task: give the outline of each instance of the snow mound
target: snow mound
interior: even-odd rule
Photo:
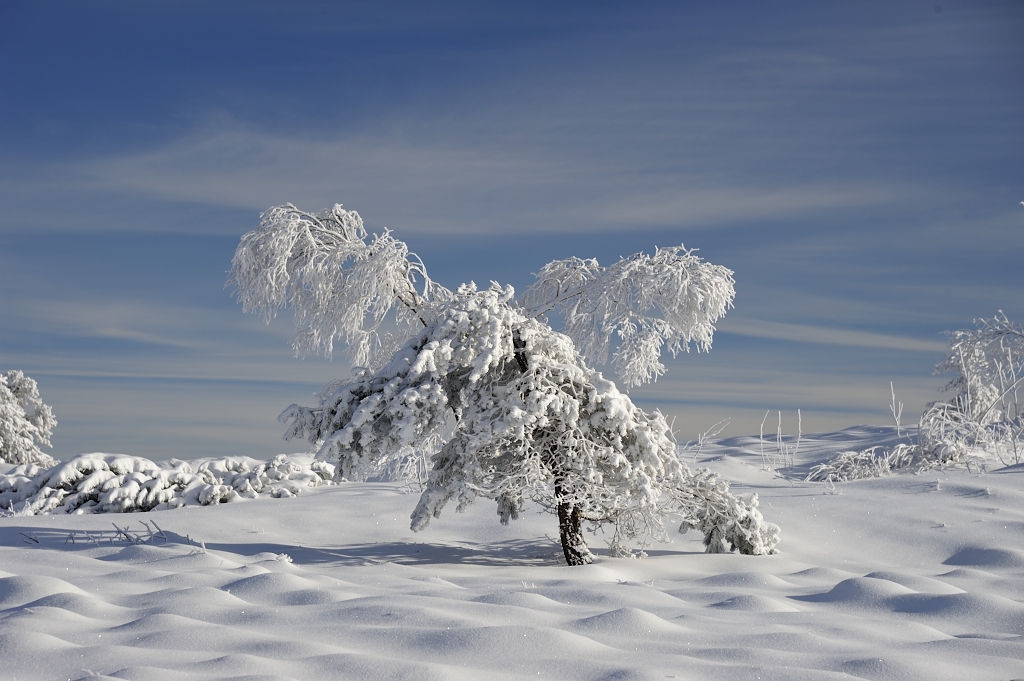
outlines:
[[[1010,549],[969,547],[960,550],[943,563],[947,565],[964,566],[977,566],[987,568],[1024,568],[1024,551]]]
[[[303,489],[332,483],[334,466],[308,457],[280,455],[266,461],[237,457],[196,461],[192,464],[174,459],[159,464],[141,457],[113,454],[93,453],[80,455],[50,468],[30,464],[16,466],[0,476],[0,508],[12,515],[32,515],[56,513],[120,513],[172,509],[184,506],[209,505],[267,496],[278,498],[297,496]]]
[[[33,602],[50,595],[61,593],[69,593],[84,594],[85,592],[79,588],[60,579],[43,576],[14,576],[0,579],[0,607],[5,609]]]
[[[790,605],[768,597],[756,595],[741,595],[713,604],[708,607],[749,612],[773,613],[778,612],[799,612],[799,609]]]

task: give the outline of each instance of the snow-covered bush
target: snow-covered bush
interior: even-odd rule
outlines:
[[[1020,399],[1021,384],[1024,379],[1024,329],[1013,323],[1001,311],[994,318],[975,320],[976,329],[949,332],[950,352],[937,366],[936,373],[955,373],[954,377],[944,389],[955,394],[950,401],[931,403],[922,416],[918,439],[919,446],[934,459],[961,462],[968,450],[1009,450],[1014,461],[1021,462],[1021,440],[1024,433],[1024,419]]]
[[[265,461],[236,457],[202,461],[193,466],[187,462],[175,460],[159,463],[140,457],[112,454],[94,453],[81,455],[50,468],[32,464],[17,466],[0,476],[0,511],[23,515],[54,513],[117,513],[172,509],[188,505],[208,505],[267,495],[274,497],[290,497],[299,494],[301,489],[332,483],[335,468],[326,462],[301,463],[284,455]]]
[[[907,467],[913,462],[917,451],[916,446],[901,443],[890,449],[878,446],[859,451],[848,451],[839,453],[832,461],[813,466],[805,481],[817,481],[829,483],[842,482],[879,477],[890,474],[895,470]]]
[[[50,407],[42,402],[36,382],[19,371],[12,370],[0,375],[0,463],[23,464],[34,464],[46,467],[54,465],[57,460],[40,450],[39,445],[50,447],[50,437],[57,422]]]
[[[572,259],[548,264],[520,302],[512,288],[494,284],[480,291],[472,282],[453,291],[431,282],[421,261],[387,233],[368,239],[359,216],[338,206],[314,216],[288,205],[267,211],[259,229],[244,236],[234,257],[232,276],[244,309],[271,317],[283,305],[295,308],[298,327],[296,352],[331,351],[336,338],[347,343],[357,366],[351,379],[326,385],[315,407],[289,406],[280,418],[289,424],[285,438],[304,437],[319,448],[318,458],[337,463],[336,477],[361,478],[433,436],[444,443],[433,457],[426,487],[412,516],[412,529],[421,530],[454,498],[460,510],[479,496],[496,500],[501,523],[516,518],[528,499],[558,516],[562,547],[569,565],[592,561],[581,531],[583,521],[615,524],[613,551],[622,553],[625,539],[665,538],[664,519],[674,517],[682,529],[701,528],[709,551],[737,549],[745,553],[774,553],[779,529],[761,518],[755,499],[732,496],[725,483],[706,470],[694,474],[678,459],[671,431],[660,413],[647,414],[585,362],[579,346],[602,362],[617,342],[611,359],[628,386],[652,380],[665,370],[659,359],[665,343],[673,354],[695,342],[699,350],[709,350],[715,323],[731,305],[734,294],[731,271],[705,263],[683,247],[660,249],[652,256],[637,254],[605,269],[593,260]],[[554,331],[542,315],[560,307],[569,335]],[[388,339],[380,330],[390,310],[396,311],[398,332]]]
[[[993,319],[976,319],[975,323],[977,328],[947,332],[950,346],[949,355],[936,366],[936,373],[954,373],[954,377],[943,390],[956,393],[951,401],[969,420],[980,425],[1003,421],[1012,421],[1021,416],[1019,395],[1024,373],[1024,328],[1012,323],[1001,310]]]
[[[1024,414],[1021,409],[1020,392],[1024,378],[1024,329],[1014,324],[1001,311],[994,318],[975,320],[976,329],[947,332],[950,346],[949,354],[936,366],[936,373],[955,373],[954,377],[943,390],[955,393],[951,400],[929,403],[919,421],[916,444],[899,444],[891,449],[873,448],[859,452],[842,452],[832,461],[814,467],[806,480],[837,482],[880,476],[914,464],[919,472],[949,465],[968,465],[987,454],[993,454],[1003,462],[1020,463],[1024,458]]]

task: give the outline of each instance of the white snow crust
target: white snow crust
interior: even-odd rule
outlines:
[[[1024,465],[902,473],[835,485],[804,481],[810,469],[844,451],[896,444],[893,428],[861,427],[803,438],[790,468],[766,469],[756,435],[705,442],[695,462],[727,477],[738,492],[757,492],[765,518],[783,527],[779,555],[706,554],[698,533],[647,548],[647,559],[612,558],[598,535],[588,540],[598,557],[590,566],[564,566],[553,516],[526,511],[507,527],[499,524],[491,504],[473,504],[462,514],[448,514],[417,535],[408,529],[416,497],[408,483],[357,482],[303,487],[299,496],[263,500],[261,492],[228,504],[188,505],[161,512],[122,514],[56,512],[0,517],[0,677],[7,679],[262,679],[666,679],[1024,679]],[[114,469],[112,455],[88,455]]]

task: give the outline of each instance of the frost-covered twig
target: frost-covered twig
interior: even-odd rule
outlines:
[[[768,461],[764,451],[764,425],[770,410],[767,410],[765,415],[761,423],[759,434],[760,452],[764,471],[769,469]]]
[[[897,441],[900,437],[901,419],[903,408],[903,403],[899,401],[898,406],[896,400],[893,381],[890,382],[891,394],[891,401],[890,410],[895,421],[897,432]]]
[[[696,463],[704,445],[708,440],[717,437],[729,424],[732,418],[726,418],[714,424],[708,429],[699,435],[697,440],[696,447],[693,451],[692,462]],[[690,449],[693,442],[689,441],[681,449],[685,451]]]

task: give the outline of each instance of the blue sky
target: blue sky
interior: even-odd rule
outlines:
[[[314,211],[339,202],[361,213],[372,231],[388,226],[417,252],[440,283],[501,281],[522,290],[545,262],[574,255],[610,262],[622,255],[682,243],[737,274],[737,305],[719,325],[712,353],[682,355],[656,384],[631,391],[637,402],[675,418],[680,439],[687,440],[720,419],[733,418],[726,435],[756,434],[767,409],[793,433],[800,408],[804,433],[888,421],[890,380],[912,423],[946,380],[931,374],[945,347],[941,333],[1001,309],[1018,322],[1024,318],[1024,8],[1018,2],[722,3],[248,2],[3,2],[0,15],[0,369],[20,368],[36,379],[59,421],[52,452],[60,458],[98,449],[161,458],[287,452],[276,417],[290,402],[311,403],[318,386],[347,372],[343,362],[291,357],[289,314],[269,324],[245,315],[224,286],[234,247],[268,206],[289,202]]]

